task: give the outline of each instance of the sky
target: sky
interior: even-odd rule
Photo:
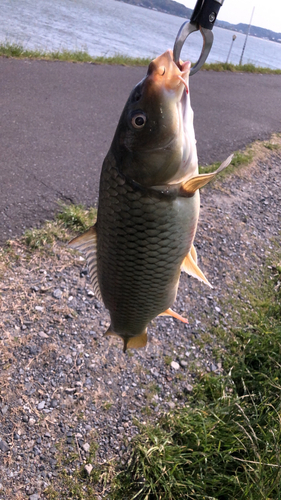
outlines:
[[[253,9],[255,7],[252,24],[261,27],[277,32],[281,32],[281,0],[225,0],[219,12],[218,19],[235,24],[242,22],[248,24],[250,20]],[[177,0],[178,2],[183,4],[187,7],[194,9],[197,0]]]

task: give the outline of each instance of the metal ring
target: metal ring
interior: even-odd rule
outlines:
[[[208,56],[212,46],[213,40],[213,33],[210,29],[203,28],[199,25],[186,21],[181,27],[176,38],[173,51],[173,57],[175,62],[178,63],[180,58],[180,54],[183,46],[187,38],[192,32],[200,30],[203,38],[203,45],[201,53],[199,58],[195,65],[191,68],[190,75],[191,76],[197,72],[202,66],[205,62]]]

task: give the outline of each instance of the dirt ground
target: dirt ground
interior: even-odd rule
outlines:
[[[126,458],[130,440],[138,431],[137,422],[147,422],[175,407],[187,404],[197,372],[223,372],[223,359],[217,360],[213,354],[217,343],[215,334],[217,325],[227,330],[234,314],[232,298],[238,299],[241,308],[248,308],[247,298],[241,295],[240,283],[246,281],[252,285],[270,256],[274,254],[275,245],[280,245],[281,139],[276,135],[269,144],[256,144],[253,162],[207,187],[201,191],[201,216],[195,241],[200,267],[215,288],[211,289],[182,273],[178,296],[174,309],[189,318],[189,324],[185,325],[171,318],[162,317],[153,321],[149,329],[149,342],[145,349],[131,350],[124,355],[119,340],[102,336],[109,324],[109,315],[103,306],[95,299],[89,282],[83,257],[70,251],[60,244],[44,251],[30,251],[21,240],[14,240],[3,249],[0,265],[0,342],[1,348],[0,433],[0,500],[36,500],[46,498],[46,489],[51,486],[59,493],[62,482],[61,472],[64,468],[69,476],[83,463],[90,462],[95,447],[97,463],[123,462]],[[98,498],[103,498],[102,487],[97,485]]]

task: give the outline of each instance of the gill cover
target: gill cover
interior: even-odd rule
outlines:
[[[126,104],[120,119],[112,145],[112,150],[121,172],[127,177],[146,187],[179,183],[197,173],[197,160],[196,145],[193,126],[193,112],[190,105],[190,98],[187,92],[190,63],[184,63],[179,67],[173,62],[172,51],[168,50],[150,63],[146,77],[134,88]]]

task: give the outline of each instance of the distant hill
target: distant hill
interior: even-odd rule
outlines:
[[[142,7],[167,13],[189,19],[191,17],[193,10],[184,6],[184,5],[179,3],[174,0],[116,0]],[[251,26],[250,35],[262,38],[281,43],[281,33],[277,33],[270,30],[255,26]],[[235,24],[237,25],[226,22],[217,20],[216,22],[216,26],[246,34],[248,29],[248,25],[243,23]]]

